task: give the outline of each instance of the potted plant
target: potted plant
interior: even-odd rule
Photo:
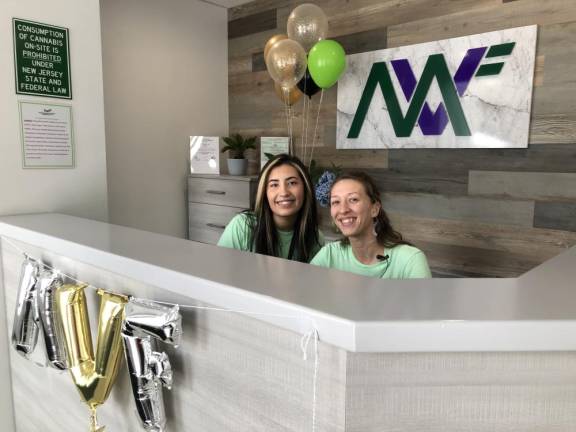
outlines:
[[[237,133],[223,139],[226,145],[222,148],[222,153],[228,151],[228,169],[230,175],[246,175],[247,171],[248,162],[245,157],[244,152],[249,149],[255,149],[256,147],[255,143],[257,138],[256,136],[244,138],[241,134]]]

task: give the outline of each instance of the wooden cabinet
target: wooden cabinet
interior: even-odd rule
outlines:
[[[188,177],[188,239],[195,241],[212,244],[216,244],[226,225],[234,216],[242,211],[253,207],[256,188],[256,177],[233,176],[222,176],[196,174]]]

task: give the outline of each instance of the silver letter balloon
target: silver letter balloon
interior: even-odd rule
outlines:
[[[36,305],[37,283],[39,271],[39,266],[36,261],[26,256],[21,268],[19,288],[13,324],[12,335],[11,341],[13,346],[17,352],[27,359],[36,347],[39,330],[36,320]]]
[[[145,430],[159,432],[165,431],[166,419],[163,400],[162,385],[170,390],[172,383],[172,371],[168,356],[165,352],[159,352],[155,350],[157,340],[178,346],[182,332],[181,319],[178,306],[168,307],[149,301],[131,299],[125,308],[125,318],[122,331],[129,374],[138,415]]]
[[[56,292],[63,284],[61,276],[56,272],[49,270],[44,270],[40,274],[37,284],[39,288],[37,294],[37,310],[39,318],[40,327],[42,331],[48,364],[55,369],[62,370],[66,370],[66,354],[64,345],[64,339],[62,325],[57,313],[56,302]]]
[[[61,324],[56,315],[55,302],[55,292],[63,283],[59,274],[51,270],[42,270],[42,265],[27,256],[22,266],[17,302],[13,324],[12,343],[17,352],[29,359],[37,346],[38,334],[42,333],[48,364],[58,370],[66,369],[65,353],[63,345],[64,341],[61,328]]]

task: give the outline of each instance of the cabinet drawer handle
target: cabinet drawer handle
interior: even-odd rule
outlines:
[[[226,193],[225,191],[211,190],[206,190],[206,193],[216,195],[225,195]]]
[[[224,230],[225,229],[225,225],[218,224],[212,223],[206,223],[207,226],[213,228],[220,229]]]

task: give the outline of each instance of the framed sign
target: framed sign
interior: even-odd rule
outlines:
[[[219,174],[219,145],[220,141],[219,137],[209,136],[190,136],[189,152],[190,162],[190,174]]]
[[[68,29],[21,19],[13,18],[14,55],[16,90],[16,94],[22,94],[57,98],[72,99]]]
[[[261,165],[262,169],[271,157],[284,153],[289,153],[290,137],[261,137],[260,142],[261,146],[260,157]]]
[[[72,107],[67,105],[37,103],[20,101],[19,106],[20,116],[23,164],[23,168],[75,168],[75,158],[72,121]]]
[[[528,147],[537,29],[536,25],[376,51],[347,56],[348,69],[338,83],[337,108],[337,149],[416,148],[475,148]]]

